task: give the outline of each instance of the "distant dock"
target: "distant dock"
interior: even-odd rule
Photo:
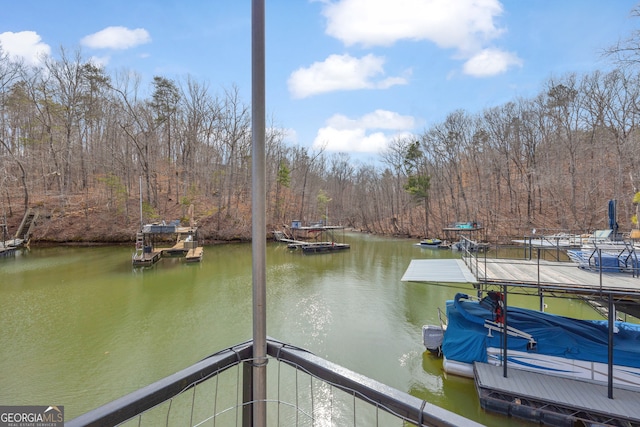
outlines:
[[[335,234],[335,230],[344,230],[344,226],[329,226],[319,223],[308,226],[302,226],[300,221],[293,221],[289,233],[282,231],[273,231],[274,240],[281,242],[286,243],[288,248],[294,250],[300,249],[304,254],[313,254],[326,253],[350,249],[350,245],[346,243],[336,241]]]
[[[300,244],[296,243],[292,243],[288,245],[289,248],[294,249],[298,248],[302,250],[303,253],[311,254],[314,253],[321,253],[337,251],[348,249],[350,249],[350,245],[345,243],[325,242],[316,242],[308,243],[309,242]]]
[[[203,246],[198,246],[197,237],[197,227],[181,227],[177,221],[169,224],[148,224],[142,227],[142,230],[136,234],[136,249],[132,256],[132,263],[134,267],[145,267],[153,265],[164,257],[184,257],[186,261],[191,263],[201,261],[203,256]],[[157,247],[157,244],[169,240],[170,237],[175,239],[175,243],[170,247],[167,248]]]
[[[19,229],[14,238],[10,238],[8,231],[8,227],[6,223],[6,218],[4,218],[4,223],[0,224],[1,233],[0,248],[0,257],[8,257],[14,255],[17,249],[23,247],[28,241],[24,238],[19,237],[22,236],[29,236],[37,215],[29,209],[26,214]],[[28,230],[26,234],[21,231],[25,228],[25,223],[27,223]]]

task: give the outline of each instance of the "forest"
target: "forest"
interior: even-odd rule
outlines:
[[[347,154],[284,144],[284,131],[274,124],[267,129],[266,148],[267,235],[297,219],[305,223],[323,220],[365,232],[412,237],[438,237],[446,226],[457,221],[475,221],[482,224],[490,241],[533,233],[586,232],[607,227],[607,201],[617,199],[619,230],[629,232],[635,225],[634,193],[638,192],[640,152],[640,76],[634,67],[622,66],[582,75],[571,73],[542,81],[536,97],[520,98],[478,112],[450,111],[443,121],[431,125],[412,137],[395,139],[373,165],[353,161]],[[33,240],[60,242],[131,242],[142,223],[178,219],[195,222],[204,242],[246,240],[251,238],[251,107],[232,83],[215,93],[209,84],[188,77],[179,81],[155,75],[150,87],[141,87],[140,77],[131,71],[110,73],[83,58],[81,53],[61,50],[58,59],[47,58],[43,67],[28,67],[12,60],[0,50],[0,214],[13,232],[27,208],[40,210],[39,224],[32,236]]]

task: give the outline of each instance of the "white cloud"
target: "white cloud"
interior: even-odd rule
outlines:
[[[296,130],[292,128],[284,128],[279,130],[283,133],[283,140],[288,143],[294,145],[298,145],[298,134]]]
[[[378,76],[384,74],[384,58],[370,54],[360,58],[355,58],[349,55],[331,55],[323,62],[317,62],[306,68],[301,68],[293,72],[289,78],[288,83],[289,90],[294,98],[303,98],[314,95],[339,90],[376,89],[385,89],[395,85],[406,84],[408,80],[404,77],[391,77],[380,80],[374,80]]]
[[[143,44],[149,43],[151,40],[149,33],[144,29],[130,29],[120,26],[111,26],[81,39],[81,44],[90,48],[99,49],[115,49],[119,50],[131,48]]]
[[[99,67],[106,67],[108,64],[111,58],[109,55],[105,55],[107,56],[92,56],[89,58],[89,62]]]
[[[22,31],[20,32],[8,32],[0,33],[0,44],[4,52],[8,54],[11,59],[24,61],[28,65],[40,65],[42,57],[50,55],[51,50],[50,46],[42,42],[40,37],[35,31]]]
[[[496,49],[484,49],[473,56],[463,66],[464,73],[476,77],[485,77],[503,73],[507,71],[510,66],[522,66],[522,60],[514,54]]]
[[[323,14],[327,19],[326,33],[349,45],[360,44],[367,46],[388,46],[400,40],[429,40],[444,48],[455,48],[462,51],[473,50],[477,43],[495,39],[504,31],[496,26],[494,18],[502,14],[503,9],[499,0],[342,0],[337,2],[324,4]]]
[[[415,127],[415,121],[413,117],[400,115],[394,112],[383,110],[377,110],[356,119],[352,119],[343,115],[337,114],[328,119],[325,127],[320,128],[313,143],[313,148],[319,148],[324,147],[328,151],[355,153],[378,153],[387,147],[390,141],[398,137],[409,135],[409,131]]]
[[[496,55],[497,49],[487,49],[493,42],[504,35],[506,30],[498,25],[497,21],[504,11],[500,0],[340,0],[335,2],[326,2],[322,12],[327,20],[326,34],[338,39],[348,46],[354,45],[371,46],[390,46],[401,40],[422,41],[429,41],[443,49],[453,49],[455,59],[470,59],[463,72],[475,76],[486,76],[503,72],[511,66],[522,64],[516,55],[503,53],[502,58]],[[488,55],[486,51],[490,52],[492,57],[483,59],[482,55]]]

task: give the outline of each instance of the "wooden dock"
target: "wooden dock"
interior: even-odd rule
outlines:
[[[280,242],[287,243],[287,248],[296,250],[299,249],[305,254],[311,254],[326,253],[345,250],[350,248],[349,244],[336,241],[333,234],[335,230],[344,230],[344,226],[327,226],[319,224],[304,227],[300,225],[298,221],[294,221],[291,228],[291,238],[287,233],[277,230],[273,231],[274,240]],[[304,233],[307,237],[311,236],[313,237],[302,240],[295,238],[295,232]],[[330,241],[325,239],[330,237]]]
[[[185,258],[186,258],[186,262],[199,262],[202,260],[203,254],[203,247],[194,247],[196,248],[189,249],[189,250]]]
[[[132,263],[134,267],[149,266],[153,265],[163,257],[185,257],[186,262],[198,262],[202,260],[203,252],[203,247],[197,245],[196,234],[197,228],[193,227],[181,227],[174,224],[164,224],[149,224],[144,226],[141,231],[136,234],[136,250],[132,256]],[[173,246],[166,248],[161,248],[155,247],[156,237],[166,241],[166,236],[178,235]]]
[[[350,244],[331,242],[315,242],[313,243],[308,243],[300,246],[300,249],[306,254],[322,253],[338,251],[345,250],[350,248]]]
[[[329,242],[315,242],[301,241],[283,238],[278,240],[278,241],[287,243],[287,247],[290,249],[300,249],[304,254],[322,253],[345,250],[350,248],[350,245],[345,243]]]
[[[190,249],[185,245],[185,240],[178,240],[173,246],[169,248],[165,248],[161,249],[162,255],[170,257],[180,256],[184,256],[188,253]]]
[[[535,373],[518,369],[509,369],[505,379],[503,367],[475,362],[474,367],[476,387],[482,408],[491,412],[495,412],[547,425],[563,425],[572,426],[581,421],[585,425],[628,426],[640,426],[640,392],[624,388],[613,387],[613,398],[608,398],[608,386],[583,380],[563,378],[546,374]]]
[[[162,251],[158,250],[152,250],[136,254],[135,252],[132,258],[132,263],[134,267],[143,267],[150,266],[156,263],[160,259],[162,255]]]
[[[5,246],[0,246],[0,257],[5,257],[10,256],[15,254],[15,251],[18,249],[15,247],[10,246],[4,247]]]

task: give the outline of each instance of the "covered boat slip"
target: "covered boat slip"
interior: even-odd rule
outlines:
[[[528,372],[475,362],[475,384],[482,407],[486,410],[529,420],[547,425],[574,425],[574,420],[587,420],[598,425],[627,425],[640,426],[640,392],[620,387],[613,387],[611,380],[607,383],[561,378],[548,374]],[[577,295],[589,298],[616,301],[611,307],[620,308],[625,302],[637,309],[640,305],[640,278],[624,273],[609,273],[580,269],[575,263],[546,261],[541,259],[495,259],[467,254],[460,259],[415,259],[411,261],[401,280],[407,282],[419,282],[444,286],[471,285],[479,291],[498,290],[504,292],[541,296],[552,296],[559,297]]]
[[[272,232],[276,241],[287,243],[289,249],[299,249],[305,254],[311,254],[328,253],[341,250],[350,249],[350,245],[342,242],[338,242],[335,236],[335,230],[342,230],[344,235],[344,227],[339,225],[333,226],[326,225],[322,222],[309,226],[302,226],[300,221],[293,221],[291,226],[289,232],[276,230]]]
[[[136,233],[136,249],[132,256],[132,263],[134,267],[143,267],[152,266],[163,257],[184,257],[188,263],[198,262],[202,259],[203,253],[203,247],[198,245],[197,236],[197,228],[192,226],[186,227],[180,226],[178,220],[168,224],[164,223],[160,224],[148,224],[143,226],[140,232]],[[173,239],[173,245],[169,247],[158,247],[157,244],[170,242]]]

